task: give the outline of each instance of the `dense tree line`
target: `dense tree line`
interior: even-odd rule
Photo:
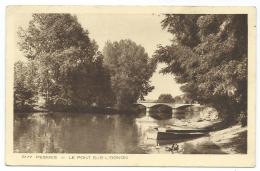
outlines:
[[[203,104],[211,105],[217,109],[224,119],[231,120],[238,118],[238,114],[246,115],[247,107],[247,37],[247,15],[175,15],[167,14],[161,23],[163,28],[172,34],[172,44],[167,46],[160,46],[156,51],[154,57],[154,61],[166,63],[167,67],[163,68],[160,72],[175,74],[177,82],[183,84],[182,89],[191,98]]]
[[[28,28],[20,28],[18,32],[19,39],[18,43],[27,60],[26,62],[19,61],[15,63],[14,96],[14,105],[16,110],[23,110],[25,105],[32,107],[40,96],[43,96],[45,100],[45,107],[52,109],[59,109],[64,110],[64,107],[69,107],[76,110],[86,107],[96,106],[104,108],[108,106],[123,109],[128,105],[147,94],[152,89],[148,81],[155,69],[149,65],[148,56],[145,52],[144,48],[129,40],[124,40],[112,43],[108,42],[104,50],[105,60],[103,55],[98,49],[96,42],[90,39],[88,31],[82,28],[76,17],[69,14],[33,14],[30,22]]]

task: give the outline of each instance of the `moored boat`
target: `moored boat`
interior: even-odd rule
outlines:
[[[206,133],[200,132],[188,133],[184,133],[168,132],[159,132],[158,130],[157,135],[157,140],[162,140],[177,139],[184,139],[195,138],[206,135]]]
[[[174,128],[156,128],[157,132],[157,140],[163,140],[180,139],[184,139],[195,138],[206,135],[209,131],[205,129],[189,128],[184,128],[176,127]]]

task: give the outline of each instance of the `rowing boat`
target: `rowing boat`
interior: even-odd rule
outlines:
[[[180,139],[194,138],[198,137],[203,136],[207,134],[208,134],[208,130],[204,129],[190,128],[182,128],[176,127],[174,128],[156,128],[157,130],[157,140],[163,140]]]

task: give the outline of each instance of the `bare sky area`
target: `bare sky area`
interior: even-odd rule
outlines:
[[[156,49],[158,44],[166,45],[171,43],[170,40],[173,36],[166,31],[167,30],[162,30],[160,23],[163,18],[163,16],[154,15],[150,14],[87,14],[82,13],[78,14],[72,14],[77,16],[79,21],[83,27],[89,31],[90,38],[95,40],[99,46],[99,49],[102,51],[106,41],[118,41],[122,39],[130,39],[143,46],[150,57],[151,57]],[[156,88],[144,98],[149,99],[157,99],[160,94],[172,94],[173,97],[184,93],[179,89],[180,85],[175,82],[173,75],[166,74],[168,75],[159,74],[159,70],[165,65],[163,64],[159,64],[156,71],[151,79],[151,84]],[[18,26],[27,27],[28,23],[31,18],[31,14],[25,14],[21,17],[17,17],[17,21],[15,24],[18,30]],[[20,60],[24,59],[23,54],[19,50],[17,45],[17,59]]]

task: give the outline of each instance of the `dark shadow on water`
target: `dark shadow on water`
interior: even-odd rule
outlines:
[[[144,111],[140,111],[142,112],[135,113],[134,112],[133,117],[138,118],[144,118],[142,117],[146,116],[146,112]]]
[[[172,118],[172,114],[171,113],[159,112],[150,112],[149,115],[153,118],[159,120],[164,120],[171,119]]]

